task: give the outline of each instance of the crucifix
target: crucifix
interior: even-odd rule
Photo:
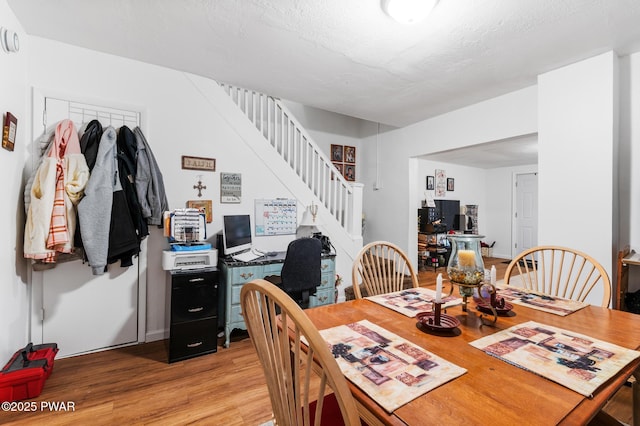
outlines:
[[[207,188],[206,185],[202,185],[201,179],[201,175],[197,177],[199,178],[198,183],[198,184],[193,186],[193,188],[198,190],[198,192],[197,196],[200,197],[202,196],[202,190]]]

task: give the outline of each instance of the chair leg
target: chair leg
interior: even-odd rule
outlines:
[[[633,376],[635,380],[632,383],[632,405],[633,409],[632,416],[632,424],[635,426],[640,426],[640,373],[640,368],[634,371]]]

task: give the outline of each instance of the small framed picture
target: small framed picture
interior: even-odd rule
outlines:
[[[426,179],[426,189],[429,190],[434,190],[435,188],[435,177],[433,176],[427,176]]]
[[[454,191],[454,178],[447,178],[447,191]]]
[[[344,173],[344,164],[342,163],[336,163],[334,162],[333,164],[341,175],[345,174]],[[334,174],[332,171],[331,176],[331,180],[334,180]]]
[[[337,145],[331,144],[331,161],[334,162],[343,162],[343,154],[344,146],[342,145]]]
[[[206,223],[212,223],[213,219],[212,200],[188,200],[187,203],[187,207],[192,208],[197,208],[205,213]]]
[[[344,176],[347,181],[355,181],[355,165],[348,164],[344,164]]]
[[[356,161],[356,148],[352,146],[344,146],[344,162],[354,164]]]

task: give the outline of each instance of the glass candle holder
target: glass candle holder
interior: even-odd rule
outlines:
[[[469,295],[473,294],[473,287],[477,286],[483,281],[484,275],[484,265],[480,248],[481,246],[480,241],[485,236],[469,234],[452,234],[447,236],[451,244],[451,253],[447,267],[447,271],[450,281],[460,285],[460,292],[463,293],[463,287],[469,287],[470,293]]]

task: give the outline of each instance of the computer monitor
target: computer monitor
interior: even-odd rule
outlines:
[[[226,256],[241,252],[252,248],[252,239],[250,215],[225,215],[223,218],[223,239],[224,255]]]

